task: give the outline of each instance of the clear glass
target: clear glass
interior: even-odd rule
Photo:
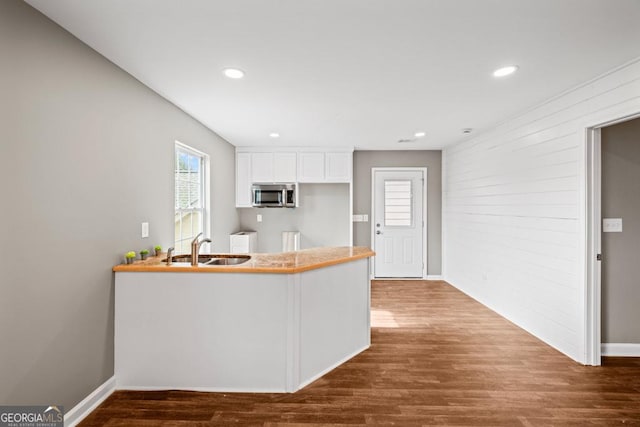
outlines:
[[[204,198],[205,194],[204,172],[205,158],[181,146],[176,145],[175,170],[174,174],[175,188],[175,215],[174,246],[176,253],[188,253],[190,249],[190,243],[197,234],[204,231],[204,210],[206,206]]]

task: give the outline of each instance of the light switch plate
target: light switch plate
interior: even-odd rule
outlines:
[[[257,222],[262,222],[263,218],[262,219],[262,214],[257,214]]]
[[[141,227],[141,237],[144,238],[148,238],[149,236],[149,223],[147,222],[142,222]]]
[[[362,222],[363,220],[363,215],[354,214],[352,217],[352,221],[355,222]]]
[[[602,229],[603,232],[622,232],[622,218],[603,218],[603,222]]]
[[[363,222],[367,222],[369,221],[368,214],[363,214],[362,216],[362,220]]]

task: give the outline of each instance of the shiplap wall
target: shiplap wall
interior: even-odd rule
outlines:
[[[618,118],[640,113],[640,58],[590,82],[549,101],[477,137],[443,150],[443,198],[444,276],[451,284],[577,361],[585,363],[586,270],[586,129]]]

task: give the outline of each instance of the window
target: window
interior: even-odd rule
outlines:
[[[385,226],[399,226],[410,227],[413,225],[412,216],[412,180],[384,180],[384,218]]]
[[[201,232],[207,234],[208,222],[208,205],[207,201],[208,173],[208,156],[183,144],[176,142],[175,147],[175,165],[174,169],[175,185],[175,240],[174,245],[176,253],[190,253],[190,244],[194,237]]]

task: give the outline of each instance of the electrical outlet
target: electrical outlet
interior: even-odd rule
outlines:
[[[144,238],[148,238],[149,236],[149,223],[147,222],[142,222],[141,227],[141,237]]]
[[[263,219],[262,214],[257,214],[257,222],[262,222]]]
[[[363,214],[362,217],[362,222],[367,222],[369,221],[368,214]]]
[[[355,222],[362,222],[363,218],[362,220],[362,215],[353,215],[352,217],[352,221]]]

